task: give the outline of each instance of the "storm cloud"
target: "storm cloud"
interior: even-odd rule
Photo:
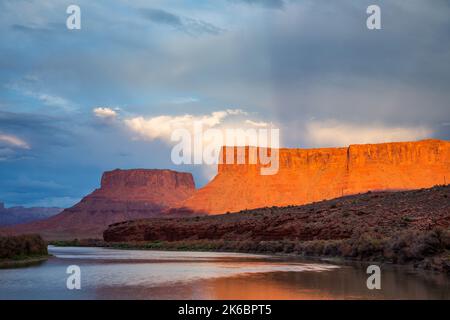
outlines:
[[[194,117],[209,114],[216,110],[241,109],[248,113],[252,123],[272,123],[279,127],[283,146],[294,147],[336,146],[350,143],[429,138],[450,139],[450,41],[450,3],[444,0],[436,0],[431,3],[420,0],[363,0],[359,1],[295,0],[255,1],[251,0],[183,1],[79,1],[82,12],[82,29],[69,31],[65,27],[67,1],[0,1],[0,134],[4,135],[0,159],[0,200],[13,204],[50,204],[69,205],[97,186],[102,171],[122,167],[170,168],[193,171],[200,186],[206,182],[199,167],[175,167],[170,160],[170,148],[159,141],[138,141],[118,124],[121,119],[158,119],[162,115],[175,118],[188,114]],[[381,7],[382,30],[366,29],[366,9],[371,3]],[[44,191],[36,192],[37,183],[28,189],[23,181],[41,181]],[[29,148],[19,148],[10,141],[23,141]],[[68,186],[57,192],[51,185]],[[22,183],[17,186],[11,182],[20,177]]]

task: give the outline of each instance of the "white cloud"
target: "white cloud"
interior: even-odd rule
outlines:
[[[266,122],[261,121],[259,122],[250,120],[246,120],[245,123],[256,127],[267,127],[269,124]]]
[[[110,108],[106,107],[98,107],[93,109],[93,113],[96,115],[94,116],[105,119],[112,119],[117,117],[117,112],[114,110]]]
[[[247,112],[240,109],[227,109],[226,112],[230,115],[248,115],[248,113]]]
[[[43,92],[32,87],[40,80],[36,76],[32,75],[26,75],[21,81],[12,83],[5,85],[6,89],[14,90],[19,92],[23,95],[30,97],[39,101],[43,103],[44,105],[52,107],[60,108],[66,111],[72,111],[74,108],[73,103],[66,99],[60,96]]]
[[[177,104],[185,104],[194,103],[199,101],[199,99],[195,97],[181,97],[177,98],[170,100],[170,103]]]
[[[306,138],[314,145],[320,147],[330,146],[329,147],[347,146],[351,144],[379,143],[386,142],[412,141],[431,137],[433,131],[429,128],[421,126],[413,127],[392,126],[392,127],[383,124],[365,125],[338,122],[333,120],[327,121],[314,121],[308,124],[306,128]]]
[[[59,96],[47,94],[38,93],[34,93],[28,92],[30,93],[29,95],[34,97],[41,101],[46,105],[50,106],[59,107],[68,110],[72,109],[69,101]]]
[[[140,138],[148,140],[160,139],[169,142],[173,131],[182,128],[192,131],[195,123],[201,123],[206,129],[216,127],[223,123],[226,118],[232,116],[245,115],[246,113],[239,109],[227,109],[229,110],[217,111],[204,115],[195,115],[187,114],[179,116],[164,115],[147,118],[141,116],[125,119],[124,123],[129,130],[134,133]]]
[[[271,138],[267,135],[278,134],[270,132],[259,132],[260,129],[267,129],[270,123],[248,119],[248,113],[240,109],[225,109],[227,110],[216,111],[209,114],[199,115],[186,114],[178,116],[164,115],[146,118],[141,116],[129,118],[121,121],[127,130],[134,134],[133,139],[138,140],[138,139],[150,141],[156,140],[160,140],[171,146],[183,144],[183,154],[194,163],[200,159],[204,159],[204,176],[210,179],[215,171],[216,165],[208,166],[208,164],[216,164],[222,147],[225,145],[232,146],[239,146],[248,145],[266,147],[269,145],[274,145],[278,146],[279,140],[275,137]],[[191,136],[190,147],[186,147],[185,133]],[[183,135],[183,140],[176,132]],[[172,137],[174,133],[176,137]]]
[[[10,146],[23,149],[30,149],[30,145],[25,141],[17,136],[5,134],[0,134],[0,143],[4,143]]]

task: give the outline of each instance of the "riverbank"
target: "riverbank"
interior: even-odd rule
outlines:
[[[0,237],[0,268],[18,268],[38,264],[46,260],[50,257],[47,250],[47,243],[38,235],[23,235],[19,236]]]
[[[23,257],[18,257],[14,259],[0,260],[0,269],[19,268],[27,267],[30,266],[37,265],[44,262],[52,256],[50,255],[45,255],[41,256],[37,256],[31,257],[33,256]]]
[[[145,299],[177,300],[208,299],[240,300],[313,299],[450,299],[450,278],[442,274],[412,269],[408,267],[385,264],[380,265],[382,272],[382,290],[368,290],[366,286],[367,278],[367,263],[348,262],[335,259],[302,258],[283,254],[271,255],[219,252],[196,252],[149,250],[121,250],[110,248],[80,247],[60,247],[48,246],[49,253],[54,256],[46,262],[31,268],[0,270],[0,299],[50,299],[65,300],[84,299],[88,300]],[[78,265],[82,271],[82,290],[68,290],[63,280],[68,265]]]
[[[290,254],[302,256],[337,257],[350,260],[407,265],[450,274],[450,185],[426,189],[392,192],[370,192],[299,206],[269,207],[218,215],[178,218],[156,218],[122,222],[111,225],[102,233],[105,241],[119,247],[140,247],[152,249],[226,251],[273,254]]]
[[[181,251],[231,252],[278,255],[288,255],[306,258],[327,259],[335,259],[342,262],[360,262],[364,263],[389,264],[408,266],[418,269],[434,271],[450,275],[450,231],[437,229],[424,233],[408,232],[389,238],[375,240],[366,236],[341,240],[291,241],[287,240],[271,241],[256,241],[244,240],[240,241],[220,240],[193,240],[171,241],[146,241],[108,242],[101,240],[91,239],[67,241],[55,241],[48,243],[57,246],[104,247],[106,248],[150,250]]]

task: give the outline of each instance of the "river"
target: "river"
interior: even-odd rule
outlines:
[[[234,253],[121,250],[104,248],[68,247],[57,247],[49,246],[49,251],[54,257],[38,265],[25,268],[0,270],[0,299],[450,299],[450,278],[444,275],[421,272],[413,272],[405,268],[388,266],[381,266],[381,290],[369,290],[366,285],[367,276],[365,268],[352,265],[340,265],[332,262],[310,261],[287,257]],[[80,267],[81,290],[67,290],[66,281],[69,276],[66,272],[69,265],[76,265]]]

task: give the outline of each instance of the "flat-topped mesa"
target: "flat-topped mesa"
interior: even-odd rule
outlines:
[[[123,201],[150,202],[165,207],[171,206],[178,202],[187,198],[193,194],[195,190],[195,186],[193,178],[190,173],[178,172],[170,170],[148,169],[137,169],[123,170],[118,169],[103,173],[101,180],[101,187],[93,192],[91,196],[106,198],[113,200]]]
[[[446,184],[450,178],[450,142],[438,140],[422,140],[424,141],[356,145],[340,148],[298,149],[279,149],[279,171],[273,175],[261,175],[260,170],[261,164],[230,164],[224,161],[218,167],[218,174],[212,181],[183,203],[183,206],[188,207],[195,211],[216,214],[268,206],[298,205],[362,192],[382,190],[400,190],[425,188],[440,184]],[[249,147],[238,147],[247,151]]]
[[[177,205],[194,194],[195,190],[194,180],[191,174],[168,170],[144,169],[116,170],[106,172],[102,175],[101,186],[72,207],[65,210],[57,215],[45,220],[16,226],[6,231],[7,234],[38,233],[48,239],[100,238],[103,231],[108,225],[122,221],[146,218],[162,215],[164,210]]]

